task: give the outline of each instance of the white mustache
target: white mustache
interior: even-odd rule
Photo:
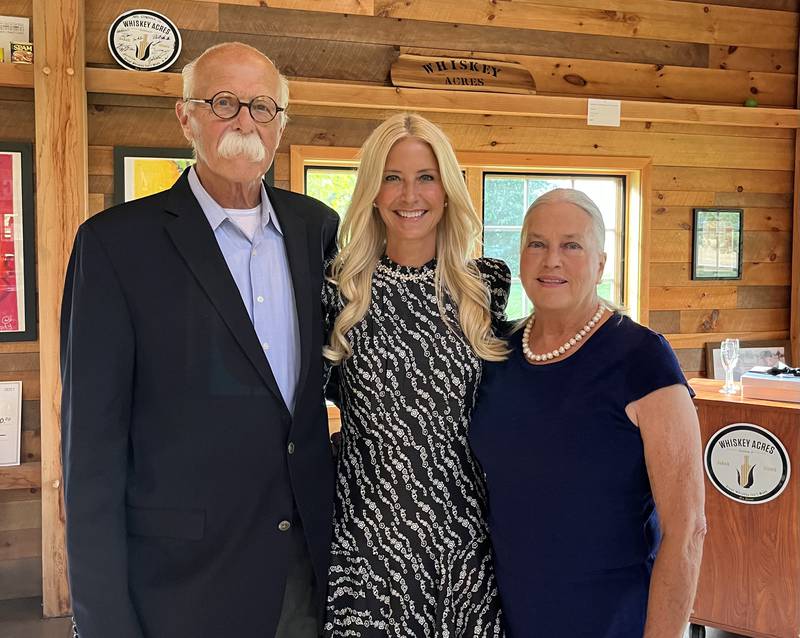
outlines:
[[[228,159],[240,156],[244,156],[245,159],[255,162],[259,162],[263,161],[266,155],[266,150],[260,138],[257,133],[253,132],[246,134],[242,134],[236,131],[227,131],[223,136],[218,144],[217,151],[219,156]]]

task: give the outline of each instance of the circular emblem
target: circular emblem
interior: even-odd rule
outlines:
[[[121,14],[112,24],[108,33],[108,46],[115,60],[123,67],[134,70],[161,71],[172,65],[180,54],[182,42],[179,31],[169,19],[158,13],[148,10],[133,10]]]
[[[791,469],[788,455],[781,441],[767,430],[755,424],[736,423],[724,427],[713,435],[706,446],[704,458],[706,472],[711,482],[721,493],[735,501],[748,504],[757,504],[775,499],[787,486]]]

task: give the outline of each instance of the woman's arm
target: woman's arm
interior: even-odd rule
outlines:
[[[662,532],[662,540],[652,574],[644,638],[679,638],[683,636],[694,599],[702,554],[703,541],[705,533],[704,490],[701,444],[697,414],[686,388],[681,385],[673,385],[652,392],[627,406],[626,412],[631,420],[639,426],[643,440],[646,464]]]

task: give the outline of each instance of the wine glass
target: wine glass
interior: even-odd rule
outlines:
[[[722,341],[721,346],[721,357],[722,365],[725,371],[725,383],[719,392],[725,394],[736,394],[738,391],[737,385],[733,380],[733,371],[738,362],[739,354],[739,339],[728,338]]]

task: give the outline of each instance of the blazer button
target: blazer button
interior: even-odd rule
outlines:
[[[278,525],[279,532],[280,531],[285,532],[289,530],[291,526],[290,522],[286,520],[282,520]]]
[[[290,455],[294,454],[295,450],[295,445],[293,442],[289,442],[287,448],[288,454]]]

